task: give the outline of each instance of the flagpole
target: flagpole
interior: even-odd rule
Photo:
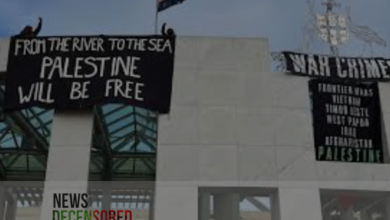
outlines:
[[[155,0],[156,2],[155,18],[155,33],[157,36],[158,32],[158,2],[160,1],[156,0]]]

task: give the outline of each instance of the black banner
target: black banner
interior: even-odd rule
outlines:
[[[314,136],[316,156],[316,160],[323,161],[355,162],[370,163],[384,163],[381,129],[381,116],[379,94],[377,83],[353,84],[349,83],[333,82],[328,80],[312,79],[309,84],[312,102],[312,109],[314,128]]]
[[[282,52],[285,59],[287,72],[297,75],[319,78],[325,78],[360,81],[381,81],[386,82],[390,81],[390,59],[376,58],[358,58],[336,57],[298,53],[292,52]]]
[[[170,107],[175,47],[175,37],[154,36],[103,36],[71,37],[42,37],[31,39],[23,39],[13,38],[11,41],[6,79],[5,110],[19,109],[34,106],[61,109],[80,109],[100,103],[120,103],[138,106],[162,113],[169,113]]]

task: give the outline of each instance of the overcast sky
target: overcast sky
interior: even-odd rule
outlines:
[[[305,0],[187,0],[183,5],[173,7],[159,14],[160,25],[164,20],[174,28],[178,35],[193,36],[255,37],[269,37],[272,50],[293,50],[301,48],[302,40],[302,28],[310,18],[308,12],[308,6]],[[66,0],[61,1],[43,0],[0,0],[0,36],[7,36],[17,33],[27,24],[36,24],[39,16],[43,17],[44,23],[41,35],[94,35],[98,34],[115,35],[124,34],[128,35],[153,34],[156,8],[155,0]],[[390,43],[390,0],[337,0],[345,6],[350,5],[352,21],[357,25],[367,25],[376,32],[384,39]],[[362,49],[363,42],[352,39],[350,43],[350,47],[342,49],[343,53],[347,55],[359,55]],[[389,56],[390,50],[374,46],[376,55]],[[316,0],[316,10],[319,14],[324,10],[320,0]],[[320,51],[325,49],[323,43],[316,43],[316,49]],[[345,14],[344,8],[339,8],[340,13]]]

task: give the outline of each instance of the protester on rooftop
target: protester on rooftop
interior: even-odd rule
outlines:
[[[14,37],[28,37],[26,38],[33,37],[37,37],[39,34],[41,30],[42,26],[42,19],[43,18],[39,17],[39,21],[38,25],[34,31],[34,28],[30,25],[25,26],[23,30],[17,35]]]
[[[176,36],[176,35],[173,29],[171,28],[166,29],[166,24],[165,22],[162,26],[161,33],[163,36]]]

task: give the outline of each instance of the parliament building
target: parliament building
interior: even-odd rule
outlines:
[[[367,73],[367,66],[372,60],[364,62],[365,71],[363,75],[337,74],[337,68],[347,72],[352,61],[338,62],[338,67],[324,65],[334,62],[330,57],[316,69],[310,65],[322,59],[284,53],[285,71],[273,72],[269,38],[180,37],[171,40],[150,40],[148,52],[147,41],[115,53],[97,48],[83,51],[50,50],[41,45],[39,50],[28,52],[25,45],[27,39],[0,38],[0,220],[20,220],[77,219],[76,214],[71,218],[71,211],[99,210],[131,210],[133,220],[371,220],[390,220],[390,147],[387,136],[390,132],[390,83],[387,79],[390,69],[386,69],[387,61],[377,61],[381,74],[370,73],[372,77],[361,78]],[[87,195],[85,208],[80,197]],[[104,38],[103,47],[108,46]],[[68,67],[72,72],[65,73]],[[79,52],[83,58],[76,57]],[[112,74],[104,75],[106,70]],[[353,71],[359,71],[359,65]]]

